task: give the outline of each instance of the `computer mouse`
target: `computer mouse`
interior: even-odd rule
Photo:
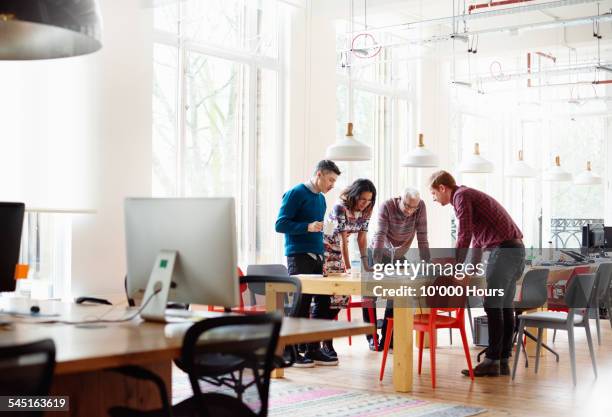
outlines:
[[[32,305],[30,308],[30,312],[33,314],[37,314],[40,313],[40,307],[37,305]]]
[[[112,303],[107,300],[99,298],[86,296],[76,297],[75,302],[77,304],[82,304],[86,303],[97,304],[112,305]]]

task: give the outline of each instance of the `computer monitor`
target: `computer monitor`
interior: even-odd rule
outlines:
[[[604,224],[594,223],[583,226],[582,237],[582,246],[583,252],[588,253],[599,250],[603,249],[605,246],[605,241]]]
[[[0,292],[7,292],[15,291],[16,284],[15,277],[15,270],[19,260],[19,255],[25,207],[24,203],[12,202],[0,202],[0,230],[2,235],[0,239]]]
[[[608,227],[604,226],[604,230],[605,248],[607,250],[612,250],[612,227]]]
[[[230,307],[239,304],[239,284],[237,274],[237,242],[236,237],[235,206],[233,198],[126,198],[125,203],[125,224],[127,263],[127,291],[129,297],[147,302],[148,298],[152,298],[141,314],[145,319],[162,320],[167,301],[194,304],[203,304]]]

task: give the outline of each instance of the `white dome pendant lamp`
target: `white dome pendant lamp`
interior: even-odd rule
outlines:
[[[339,139],[332,145],[327,148],[326,159],[330,159],[336,161],[364,161],[372,159],[372,155],[371,148],[355,139],[353,132],[353,123],[349,122],[347,125],[347,131],[345,136]]]
[[[479,143],[474,143],[474,150],[473,154],[469,155],[460,162],[459,171],[463,173],[489,173],[493,172],[493,164],[489,161],[481,156],[479,148]]]
[[[348,117],[347,130],[344,137],[337,138],[336,142],[327,148],[326,153],[326,159],[330,159],[336,161],[366,161],[372,159],[372,150],[370,146],[364,144],[356,139],[353,134],[353,99],[352,76],[352,54],[347,55],[348,95]],[[351,1],[349,6],[350,20],[350,31],[353,33],[354,18],[353,13],[353,2]]]
[[[586,170],[577,175],[574,181],[575,185],[597,185],[602,183],[602,178],[594,174],[591,169],[591,162],[587,160],[587,166]]]
[[[510,177],[519,178],[532,178],[536,176],[535,170],[523,160],[523,150],[519,150],[518,155],[518,159],[512,163],[507,172],[506,176]]]
[[[560,156],[555,156],[555,164],[544,173],[543,179],[547,181],[552,181],[563,182],[572,180],[572,175],[566,171],[561,167],[560,160]]]
[[[424,140],[424,135],[420,132],[418,139],[418,143],[417,147],[413,149],[402,158],[401,162],[401,166],[406,167],[438,167],[438,157],[432,152],[425,147]]]

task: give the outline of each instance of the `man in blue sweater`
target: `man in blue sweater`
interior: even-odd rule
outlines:
[[[330,160],[323,160],[318,163],[313,176],[310,180],[294,187],[285,193],[276,223],[276,232],[285,234],[285,254],[287,258],[288,270],[291,275],[306,274],[322,274],[324,261],[323,222],[326,210],[326,203],[323,195],[332,189],[341,172],[335,163]],[[314,297],[314,309],[312,313],[312,318],[325,319],[332,319],[336,312],[330,308],[330,295],[321,295],[303,294],[298,311],[299,317],[310,318],[310,304]],[[315,365],[337,365],[338,361],[334,351],[322,351],[319,343],[312,343],[306,346],[305,356],[298,355],[295,366],[304,367],[311,367]]]

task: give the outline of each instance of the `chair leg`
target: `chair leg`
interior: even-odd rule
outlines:
[[[453,344],[452,335],[452,328],[449,328],[449,332],[450,344],[451,345]],[[449,317],[452,317],[452,312],[449,311],[448,314]]]
[[[537,374],[539,369],[539,363],[540,359],[542,342],[543,332],[544,328],[538,328],[537,342],[536,349],[535,369],[535,373]]]
[[[572,371],[573,385],[576,386],[576,371],[575,352],[574,329],[573,323],[569,323],[567,328],[568,334],[569,349],[571,366]]]
[[[481,356],[486,353],[487,349],[486,348],[482,350],[477,354],[477,362],[479,363],[481,359]]]
[[[351,314],[351,308],[347,306],[346,311],[347,317],[347,321],[350,322],[352,321]],[[352,346],[352,337],[350,336],[348,336],[348,340],[349,346]]]
[[[429,345],[430,353],[430,362],[431,374],[432,388],[436,388],[436,362],[435,364],[436,356],[436,328],[430,329],[429,334],[430,347]]]
[[[468,368],[471,380],[474,380],[473,368],[470,355],[465,329],[465,327],[461,327],[459,328],[463,346],[468,366]]]
[[[524,340],[521,339],[520,343],[521,343],[523,351],[525,358],[525,368],[528,368],[529,364],[528,356],[524,341]]]
[[[373,334],[372,333],[374,344],[378,350],[378,335],[376,325],[375,315],[374,311],[374,307],[368,307],[368,312],[370,323],[373,323],[375,328]]]
[[[521,348],[523,344],[523,335],[525,324],[525,322],[521,320],[519,325],[518,340],[517,338],[518,341],[515,354],[513,367],[512,374],[512,381],[513,379],[514,381],[519,357],[521,352]]]
[[[612,326],[612,287],[611,287],[606,301],[606,305],[608,316],[610,322],[611,328]]]
[[[471,313],[471,309],[469,306],[469,300],[468,303],[466,310],[467,310],[469,323],[472,337],[472,340],[474,337],[474,333],[473,322]],[[611,326],[612,324],[612,319],[611,321]]]
[[[611,328],[612,326],[612,286],[609,290],[609,294],[607,298],[607,307],[608,317],[610,322]]]
[[[385,340],[383,352],[383,356],[381,366],[379,381],[383,380],[386,362],[387,357],[390,345],[391,338],[393,333],[393,320],[388,318],[387,327],[385,336]]]
[[[553,343],[555,343],[557,329],[554,329],[553,334]]]
[[[418,346],[419,351],[418,354],[418,373],[420,376],[422,369],[422,359],[424,343],[424,332],[420,331],[418,334],[419,341]]]
[[[597,333],[598,345],[601,345],[601,337],[600,322],[599,311],[599,307],[597,307],[593,310],[595,311],[596,321],[596,327]],[[588,325],[588,319],[587,321],[587,327]]]
[[[557,362],[559,362],[559,357],[558,353],[551,348],[545,343],[542,340],[542,347],[547,350],[555,356]],[[525,336],[529,338],[535,342],[537,342],[537,338],[532,335],[531,333],[526,330],[524,332]]]
[[[587,322],[585,325],[585,329],[589,350],[591,359],[594,372],[596,379],[598,375],[597,370],[596,360],[594,352],[593,343],[591,335],[590,328],[588,324],[588,320],[587,318]]]

